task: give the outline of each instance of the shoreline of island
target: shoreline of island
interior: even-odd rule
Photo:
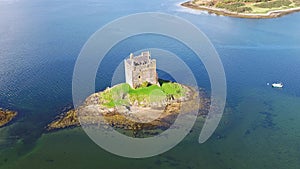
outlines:
[[[192,1],[188,1],[180,4],[180,6],[190,9],[206,11],[207,12],[210,14],[213,14],[227,16],[239,18],[258,19],[264,19],[273,18],[277,18],[291,13],[298,12],[300,11],[300,7],[285,9],[269,11],[266,13],[258,14],[260,13],[244,13],[232,12],[225,9],[213,7],[202,6],[193,4]]]
[[[81,126],[83,124],[94,125],[95,122],[99,123],[99,113],[101,113],[108,124],[101,124],[105,127],[107,125],[117,128],[122,129],[133,131],[140,130],[151,130],[159,128],[162,129],[167,129],[173,123],[174,119],[178,114],[180,112],[189,114],[188,113],[195,110],[199,112],[199,115],[205,116],[208,112],[208,110],[210,103],[210,99],[206,95],[206,94],[203,90],[196,92],[195,89],[184,85],[180,85],[185,89],[185,96],[174,100],[170,100],[166,102],[161,105],[163,107],[156,107],[154,108],[148,105],[133,105],[137,103],[132,103],[129,107],[125,106],[111,107],[105,107],[99,99],[100,96],[106,92],[116,89],[120,84],[99,92],[95,93],[89,96],[85,101],[83,105],[76,109],[71,109],[63,113],[58,116],[49,124],[45,128],[47,132],[53,132],[62,129],[77,127]],[[138,109],[135,111],[142,112],[140,111],[154,112],[158,110],[164,111],[163,112],[160,117],[148,123],[143,123],[143,124],[131,119],[126,119],[131,116],[124,116],[124,114],[130,115],[133,109]],[[97,109],[96,114],[92,111],[88,110],[90,106]],[[200,98],[200,102],[201,103],[196,103],[198,97]],[[199,104],[199,107],[195,106]]]

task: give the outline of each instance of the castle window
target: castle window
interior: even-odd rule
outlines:
[[[141,76],[138,76],[138,78],[141,78]]]

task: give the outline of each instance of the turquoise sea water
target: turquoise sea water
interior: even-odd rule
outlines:
[[[70,0],[56,1],[45,0],[5,1],[1,0],[0,5],[0,107],[9,108],[20,112],[20,116],[10,125],[0,129],[0,168],[38,168],[171,168],[254,169],[261,168],[296,169],[300,167],[299,119],[300,101],[300,13],[291,14],[280,18],[259,20],[231,18],[211,15],[178,7],[179,1],[166,0],[142,1],[138,0],[128,1],[98,1],[92,0],[75,2]],[[198,144],[197,140],[200,130],[199,126],[195,126],[192,133],[182,142],[173,149],[159,156],[146,159],[129,159],[116,156],[104,151],[91,141],[80,128],[62,130],[57,132],[43,134],[45,125],[50,121],[65,107],[72,103],[71,96],[72,72],[77,57],[86,40],[97,30],[105,24],[124,15],[150,11],[157,11],[176,15],[185,18],[201,29],[210,39],[215,46],[224,65],[228,86],[227,107],[221,122],[217,130],[209,140],[203,144]],[[165,37],[149,35],[135,37],[117,45],[107,56],[107,61],[112,60],[120,62],[129,49],[138,50],[145,47],[163,47],[182,57],[196,73],[199,84],[209,90],[209,81],[205,70],[189,50]],[[109,84],[110,73],[103,73],[99,72],[96,83],[98,91],[104,88]],[[271,89],[266,83],[278,80],[285,82],[285,88],[281,90]],[[101,69],[108,71],[119,64],[103,65]],[[148,42],[142,42],[145,38]]]

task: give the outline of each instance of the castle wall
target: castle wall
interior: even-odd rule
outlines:
[[[125,69],[125,73],[126,83],[127,83],[131,86],[133,86],[133,80],[132,76],[133,72],[133,67],[126,61],[128,60],[124,60]]]
[[[132,73],[133,85],[133,87],[137,87],[141,85],[142,83],[147,81],[148,82],[152,84],[157,84],[156,64],[155,60],[152,60],[150,64],[140,65],[135,67],[135,69]]]
[[[154,59],[150,59],[150,54],[146,55],[147,58],[143,58],[142,57],[143,55],[138,56],[135,58],[131,57],[129,58],[131,59],[127,59],[124,61],[125,67],[126,82],[134,88],[138,87],[143,84],[141,83],[148,82],[152,84],[158,84],[158,79],[156,71],[156,60]],[[136,58],[141,60],[143,59],[143,62],[137,62],[141,64],[136,64],[135,60]]]

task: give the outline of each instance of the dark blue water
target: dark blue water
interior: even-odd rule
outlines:
[[[251,113],[252,109],[242,105],[248,102],[251,106],[263,107],[263,102],[271,97],[278,97],[284,99],[268,102],[279,117],[284,111],[278,107],[292,108],[285,112],[290,112],[289,117],[293,118],[292,114],[296,114],[298,110],[294,105],[298,103],[300,95],[300,12],[274,19],[243,19],[209,15],[204,13],[185,9],[177,6],[178,0],[130,1],[111,1],[105,0],[101,1],[89,0],[73,1],[69,0],[57,1],[44,0],[6,1],[2,0],[0,4],[0,107],[8,108],[21,113],[14,124],[5,129],[1,129],[1,147],[8,145],[14,147],[16,142],[22,140],[24,147],[19,148],[19,155],[10,155],[17,159],[32,150],[44,130],[45,125],[55,117],[66,106],[72,104],[71,89],[73,68],[77,57],[83,45],[91,35],[105,24],[124,15],[140,12],[156,11],[173,14],[184,18],[191,22],[201,29],[209,38],[218,51],[224,66],[228,85],[228,93],[227,104],[234,112]],[[192,52],[182,44],[169,38],[153,35],[145,35],[143,36],[130,38],[119,44],[108,54],[104,62],[109,63],[113,57],[115,64],[106,64],[99,66],[105,70],[114,69],[130,51],[126,48],[127,44],[136,44],[130,48],[137,50],[154,47],[161,47],[177,54],[185,60],[193,71],[201,73],[196,76],[200,86],[209,90],[210,86],[206,72],[202,64],[196,58]],[[105,83],[96,82],[98,90],[104,89],[109,84],[112,73],[104,74],[99,73],[97,79]],[[237,120],[248,116],[238,115],[231,116],[234,122],[230,127],[225,128],[223,132],[237,128],[242,128]],[[285,85],[284,90],[274,90],[265,84],[281,80]],[[291,137],[290,142],[296,141],[297,136]],[[249,102],[248,98],[259,98],[256,103],[253,99]],[[248,118],[256,122],[256,115]],[[134,43],[142,42],[146,37],[149,43]],[[299,147],[297,153],[290,153],[293,157],[299,154]],[[300,127],[292,124],[293,131]],[[262,140],[263,146],[268,144],[267,140]],[[283,126],[290,122],[281,120]],[[275,134],[284,134],[289,128],[283,131]],[[298,145],[292,145],[296,150]],[[283,144],[285,140],[278,141]],[[249,124],[246,128],[254,124]]]
[[[195,75],[195,79],[201,86],[206,88],[207,92],[211,91],[210,90],[210,84],[208,75],[204,66],[201,61],[195,53],[187,46],[181,42],[172,38],[166,36],[155,34],[145,34],[141,35],[133,36],[122,41],[109,50],[110,51],[106,54],[99,67],[96,79],[96,91],[103,90],[108,86],[110,86],[113,75],[119,64],[123,64],[123,60],[128,57],[129,53],[137,51],[150,50],[151,52],[151,48],[155,48],[163,50],[170,51],[182,60],[187,66],[191,68],[192,73]],[[168,74],[161,69],[158,73],[159,78],[167,80],[172,80],[170,74]],[[170,66],[172,66],[172,60],[169,61]],[[173,70],[177,70],[180,68],[176,68]]]

